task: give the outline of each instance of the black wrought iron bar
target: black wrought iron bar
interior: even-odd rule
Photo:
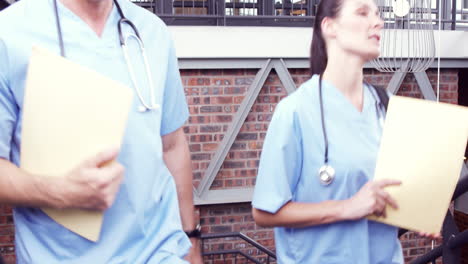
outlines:
[[[426,254],[423,255],[417,258],[410,263],[412,264],[426,264],[442,256],[443,251],[443,247],[442,246],[438,246]]]
[[[448,243],[448,247],[451,249],[454,249],[463,245],[468,244],[468,230],[466,230],[454,236],[450,239]]]
[[[225,8],[255,8],[255,4],[253,3],[241,3],[237,2],[239,3],[231,2],[226,2],[225,4]]]
[[[203,234],[201,238],[204,239],[211,239],[222,238],[233,237],[237,237],[247,242],[258,249],[262,252],[275,259],[276,259],[276,257],[275,253],[257,242],[249,237],[240,232],[233,232],[229,233],[219,233],[207,234]]]
[[[267,21],[271,20],[272,21],[307,21],[308,23],[312,23],[315,17],[301,16],[227,16],[227,19],[232,20],[250,20]],[[203,19],[207,20],[210,19],[224,19],[226,16],[212,15],[169,15],[163,14],[158,16],[163,19],[177,19],[181,20],[198,19],[202,20]],[[312,26],[312,24],[309,25]]]
[[[158,0],[164,6],[161,8],[157,5],[155,0],[145,1],[132,1],[143,7],[151,9],[169,24],[186,25],[249,25],[250,22],[253,25],[276,26],[306,26],[311,27],[313,23],[309,23],[304,24],[303,20],[295,20],[299,17],[311,22],[313,21],[316,9],[315,5],[317,1],[313,0],[305,0],[305,3],[295,3],[283,1],[275,3],[273,0],[267,0],[253,3],[234,0],[233,2],[226,2],[223,0],[208,0],[204,1],[188,0],[179,0],[175,1],[169,0]],[[457,0],[441,0],[445,3],[452,1],[451,17],[445,17],[440,21],[446,24],[451,23],[451,29],[462,27],[464,23],[468,23],[468,19],[463,18],[457,19],[457,14],[463,12],[456,8],[455,1]],[[206,15],[195,15],[185,12],[190,8],[208,8]],[[177,15],[173,14],[173,8],[183,8],[185,15]],[[242,9],[250,9],[255,12],[241,15],[235,13]],[[438,8],[443,8],[447,5],[440,5],[435,9],[430,9],[432,14],[438,14]],[[383,12],[392,12],[393,7],[381,7]],[[229,9],[235,10],[232,15],[226,16],[224,10]],[[416,22],[415,17],[409,17],[408,23]],[[275,15],[275,10],[281,10],[282,16]],[[417,11],[419,7],[414,7],[409,11]],[[294,10],[301,10],[300,14],[294,14]],[[417,22],[426,22],[430,19],[425,19]],[[387,24],[392,20],[386,19]],[[209,19],[217,19],[213,22]],[[436,25],[438,21],[433,20]],[[192,20],[197,18],[199,21]]]
[[[205,7],[204,5],[205,1],[194,1],[190,2],[180,1],[174,1],[173,3],[173,7],[182,8],[188,7],[193,8],[201,8]]]
[[[451,13],[452,17],[451,30],[455,30],[456,24],[456,0],[452,0],[452,11]]]
[[[443,246],[437,246],[439,247],[435,248],[426,254],[415,259],[411,264],[426,264],[432,261],[434,261],[438,258],[442,256],[443,252]],[[457,235],[450,239],[447,246],[451,249],[452,249],[468,244],[468,230],[466,230],[461,233]]]
[[[247,19],[251,20],[260,19],[266,19],[283,20],[300,19],[313,21],[316,18],[313,16],[229,16],[229,19]],[[157,15],[161,18],[172,18],[176,19],[193,18],[205,19],[208,18],[213,19],[222,18],[225,16],[215,15],[175,15],[159,14],[161,15]],[[462,20],[456,20],[457,23],[468,23],[468,21]],[[441,21],[443,22],[452,22],[452,20],[448,19],[444,20]],[[414,20],[409,20],[412,21]]]
[[[458,182],[453,195],[452,198],[453,201],[463,194],[468,191],[468,175],[464,175],[462,176],[461,176],[459,181]]]
[[[233,255],[237,254],[242,256],[248,260],[256,264],[262,264],[260,261],[254,258],[239,250],[221,250],[217,251],[213,251],[207,252],[202,253],[202,256],[207,256],[214,260],[214,256],[217,255],[222,255],[231,254]]]
[[[410,13],[423,12],[425,11],[425,8],[417,7],[413,7],[409,9],[409,11]],[[379,6],[380,11],[387,12],[393,12],[393,7],[391,6]],[[438,14],[438,9],[431,9],[431,13],[436,14]]]

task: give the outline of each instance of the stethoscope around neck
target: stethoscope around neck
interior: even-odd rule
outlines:
[[[324,164],[319,168],[318,173],[318,177],[321,184],[325,186],[330,185],[334,181],[336,172],[334,168],[329,164],[328,155],[329,144],[326,130],[324,114],[323,100],[322,91],[322,74],[319,77],[319,99],[320,109],[321,121],[322,131],[324,142]],[[380,128],[383,126],[383,115],[380,114],[379,108],[379,104],[374,94],[372,94],[376,100],[376,111],[379,121]]]
[[[117,1],[113,0],[120,16],[120,18],[117,24],[118,27],[119,41],[122,48],[124,57],[131,80],[140,102],[140,106],[138,107],[138,111],[143,113],[148,111],[160,109],[160,105],[155,102],[155,90],[151,72],[145,49],[136,26],[129,20],[125,17],[121,8]],[[147,80],[150,92],[150,98],[149,103],[145,101],[142,94],[141,87],[137,85],[134,69],[131,65],[128,53],[128,46],[127,44],[129,39],[134,39],[137,43],[139,47],[141,55],[143,59]],[[57,4],[57,0],[54,0],[54,10],[56,21],[57,31],[59,42],[61,56],[65,58],[65,50]],[[131,27],[134,33],[124,36],[122,29],[122,25],[126,24]]]
[[[330,185],[333,181],[335,177],[335,171],[333,167],[328,163],[328,139],[326,131],[325,123],[324,118],[323,99],[322,92],[322,75],[320,75],[319,78],[319,99],[321,119],[322,132],[324,140],[324,164],[319,168],[318,175],[319,180],[322,185]]]

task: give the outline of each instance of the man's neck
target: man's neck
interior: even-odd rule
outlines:
[[[60,0],[63,5],[69,9],[79,17],[87,24],[88,24],[95,33],[100,37],[103,31],[108,17],[112,10],[113,4],[113,0]]]

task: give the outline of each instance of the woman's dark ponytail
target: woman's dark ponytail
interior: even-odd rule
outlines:
[[[321,0],[317,8],[316,16],[314,21],[312,42],[310,52],[310,69],[311,75],[317,74],[320,75],[323,73],[327,65],[328,58],[325,40],[324,40],[321,27],[322,22],[325,17],[335,18],[338,14],[340,10],[341,6],[343,0]]]

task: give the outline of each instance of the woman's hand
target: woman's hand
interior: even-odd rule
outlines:
[[[396,209],[399,207],[396,202],[383,188],[387,186],[400,185],[402,181],[386,179],[375,181],[370,181],[363,186],[356,194],[345,202],[344,214],[345,214],[344,218],[350,220],[356,220],[373,214],[377,216],[381,216],[386,217],[385,209],[387,204]]]

